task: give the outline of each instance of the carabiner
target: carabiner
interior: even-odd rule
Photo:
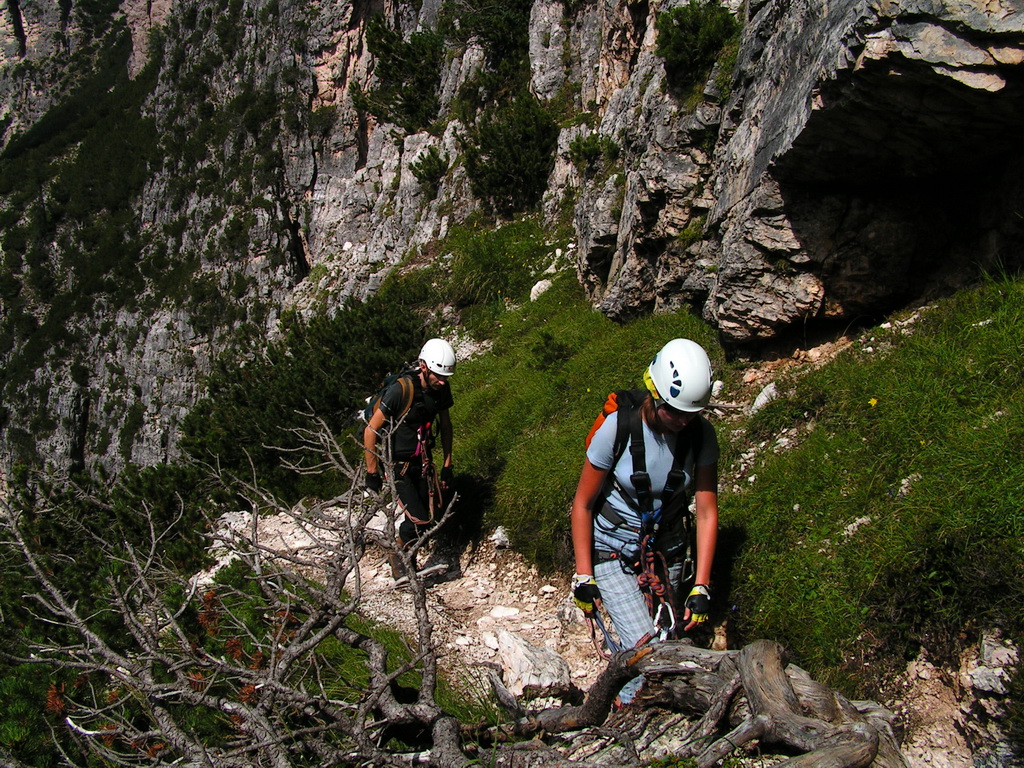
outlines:
[[[659,639],[663,641],[671,638],[676,627],[676,622],[673,608],[667,602],[660,602],[654,618],[654,624],[656,629],[658,629]],[[660,626],[663,611],[667,613],[669,618],[670,623],[667,628]]]

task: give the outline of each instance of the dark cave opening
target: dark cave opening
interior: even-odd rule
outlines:
[[[1010,67],[997,71],[1005,85],[995,92],[970,87],[919,62],[911,62],[895,75],[890,65],[829,82],[821,91],[822,107],[813,111],[803,132],[773,168],[796,237],[811,258],[807,267],[823,280],[832,306],[841,308],[841,322],[870,321],[911,303],[931,300],[978,282],[985,274],[1016,273],[1024,266],[1024,145],[1020,140],[1020,125],[1024,124],[1024,76]]]

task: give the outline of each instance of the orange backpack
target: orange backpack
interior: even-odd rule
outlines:
[[[596,418],[585,440],[585,448],[589,448],[595,433],[603,424],[609,415],[620,410],[638,411],[647,394],[646,390],[622,390],[609,393],[601,411]],[[618,460],[624,449],[629,436],[629,417],[623,418],[620,414],[615,442],[613,448],[613,466]]]

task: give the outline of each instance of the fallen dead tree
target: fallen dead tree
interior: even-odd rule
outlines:
[[[737,651],[717,652],[674,641],[616,654],[579,706],[554,707],[525,715],[523,703],[504,696],[514,716],[499,726],[461,723],[436,697],[441,672],[425,584],[413,567],[412,552],[399,551],[393,535],[396,511],[392,495],[364,496],[357,467],[350,466],[327,431],[319,428],[307,436],[329,467],[352,478],[352,488],[335,498],[286,506],[251,481],[214,475],[215,482],[249,507],[248,526],[224,531],[211,516],[208,538],[224,552],[225,572],[209,582],[178,571],[164,553],[182,518],[159,517],[143,500],[134,508],[133,537],[117,527],[92,527],[58,495],[25,495],[21,502],[0,501],[0,544],[12,574],[17,574],[35,631],[30,639],[13,638],[0,653],[10,663],[36,666],[52,683],[45,704],[51,729],[79,756],[66,764],[206,766],[212,768],[309,765],[376,766],[432,765],[441,768],[462,768],[477,761],[493,766],[641,766],[667,753],[705,767],[754,745],[789,755],[781,765],[896,768],[904,765],[889,713],[872,703],[848,701],[784,661],[782,647],[762,640]],[[404,653],[395,653],[361,612],[368,597],[357,566],[369,545],[396,555],[409,583],[399,599],[410,601],[412,620],[403,629]],[[33,532],[43,519],[71,534],[77,548],[94,548],[110,566],[102,573],[100,602],[83,602],[74,585],[59,580],[61,559],[74,556],[50,550]],[[614,712],[613,701],[624,683],[642,673],[647,683],[629,708]],[[268,517],[285,518],[295,534],[288,543],[260,527]],[[382,529],[370,525],[374,517],[385,519]]]
[[[490,734],[499,740],[533,738],[523,746],[494,750],[496,766],[635,766],[654,757],[650,747],[671,727],[683,732],[671,754],[675,758],[693,758],[698,768],[710,768],[728,755],[756,744],[759,748],[797,756],[780,759],[778,765],[790,768],[900,768],[908,765],[901,754],[893,714],[873,702],[853,702],[810,678],[804,670],[784,662],[784,648],[775,642],[760,640],[736,651],[716,651],[699,648],[685,642],[669,642],[617,654],[595,683],[582,706],[546,710],[518,720]],[[613,727],[609,722],[613,700],[623,684],[640,673],[646,678],[644,692]],[[652,734],[652,720],[643,713],[658,708],[690,715],[675,718],[669,727]],[[553,749],[551,734],[578,733]],[[599,759],[571,757],[579,752],[604,753]],[[601,740],[614,749],[602,750]]]

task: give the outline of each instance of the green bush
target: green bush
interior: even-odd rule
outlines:
[[[406,42],[399,31],[388,28],[382,14],[371,17],[367,25],[366,35],[368,48],[376,59],[374,71],[379,85],[366,92],[356,84],[352,86],[351,95],[356,108],[374,115],[379,120],[396,124],[410,134],[423,130],[435,120],[439,109],[438,89],[444,45],[443,37],[434,31],[413,32]]]
[[[678,92],[684,92],[696,86],[702,85],[714,63],[728,43],[738,36],[740,25],[729,11],[716,0],[691,0],[688,4],[660,14],[655,23],[658,35],[656,52],[664,60],[667,79],[670,87]]]
[[[181,448],[189,455],[201,461],[213,461],[229,471],[249,477],[254,471],[268,490],[292,502],[306,495],[328,496],[342,489],[340,477],[301,477],[282,466],[283,450],[301,447],[293,428],[310,426],[309,413],[321,419],[338,434],[355,429],[352,418],[385,375],[413,358],[429,333],[426,322],[417,311],[417,302],[422,299],[422,286],[389,284],[363,304],[351,303],[332,317],[318,316],[305,320],[293,319],[282,339],[257,355],[244,360],[226,354],[207,384],[207,396],[194,407],[183,422]]]
[[[503,304],[504,300],[519,301],[525,299],[542,271],[549,265],[553,248],[548,244],[545,231],[538,222],[532,219],[525,219],[490,230],[478,229],[463,226],[455,227],[441,246],[453,256],[446,288],[446,299],[461,308],[492,305],[497,302]]]
[[[618,159],[620,150],[618,145],[610,138],[595,132],[572,140],[569,145],[569,156],[574,165],[586,176],[594,176],[599,169],[600,164],[610,165]]]
[[[534,96],[523,92],[509,104],[488,109],[462,139],[466,160],[466,169],[474,196],[488,209],[506,216],[529,210],[538,204],[546,188],[548,178],[553,166],[559,131],[556,121]]]
[[[309,116],[309,131],[312,136],[324,137],[328,136],[333,129],[337,122],[338,116],[338,108],[335,106],[325,105],[313,110]]]
[[[508,0],[499,4],[488,0],[464,0],[458,3],[445,2],[442,12],[439,27],[447,38],[464,44],[472,39],[483,46],[488,67],[504,83],[528,73],[529,23],[531,0]]]
[[[410,164],[410,169],[417,180],[425,189],[430,199],[435,199],[438,189],[449,169],[449,159],[447,155],[442,156],[436,147],[431,146],[420,158]]]
[[[85,493],[33,483],[21,466],[8,479],[17,492],[6,500],[18,510],[22,534],[36,547],[49,576],[75,600],[81,613],[90,617],[90,629],[119,651],[126,648],[131,636],[118,611],[112,608],[109,580],[121,574],[121,565],[95,545],[94,536],[116,547],[122,542],[145,549],[153,528],[163,535],[153,555],[184,573],[193,573],[207,566],[203,522],[213,493],[192,468],[162,466],[145,469],[130,467],[113,487],[80,478]],[[47,708],[47,690],[53,686],[81,684],[83,678],[69,670],[63,673],[37,665],[19,665],[5,658],[0,661],[0,755],[5,750],[26,765],[45,767],[69,764],[66,756],[80,756],[77,744],[57,713]],[[0,624],[0,644],[13,655],[27,655],[27,642],[70,642],[70,635],[54,624],[40,620],[25,596],[33,591],[32,582],[5,529],[0,538],[0,566],[5,576],[0,582],[0,601],[5,619]],[[62,760],[55,743],[66,753]],[[151,511],[148,519],[141,510]]]

